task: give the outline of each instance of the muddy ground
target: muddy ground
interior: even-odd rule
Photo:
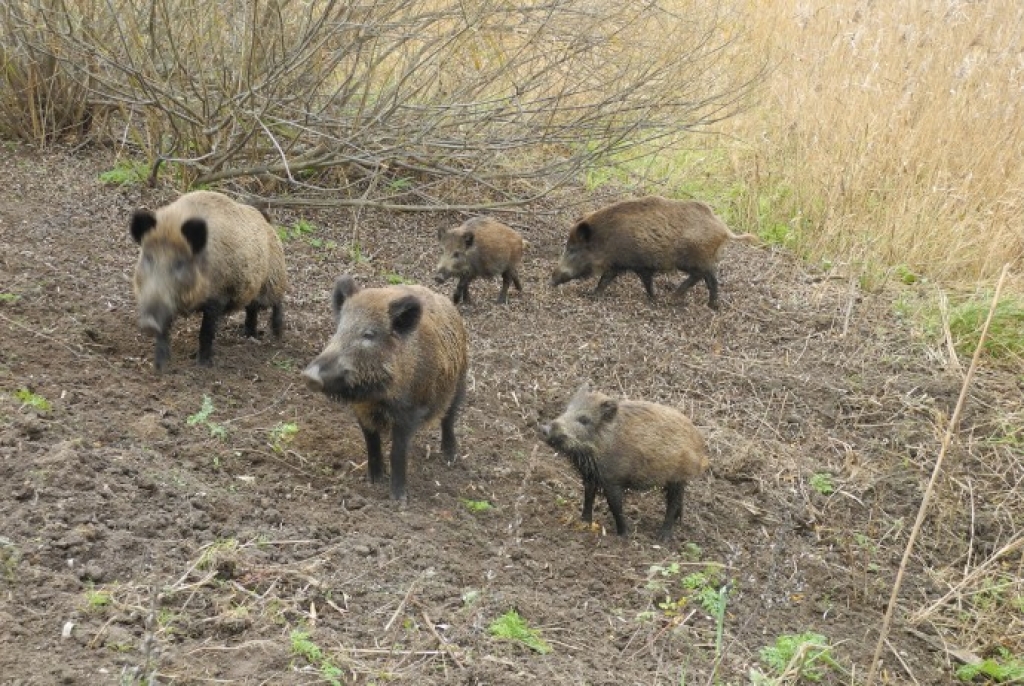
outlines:
[[[285,245],[291,282],[284,340],[245,340],[237,313],[219,331],[213,369],[195,365],[198,317],[177,323],[167,373],[152,371],[153,342],[138,331],[130,280],[137,252],[126,231],[130,210],[174,198],[172,188],[105,187],[96,176],[114,163],[105,153],[41,152],[9,145],[0,161],[0,518],[0,684],[228,683],[649,684],[746,683],[752,669],[775,675],[759,653],[781,635],[813,631],[830,638],[841,671],[826,670],[825,683],[854,683],[865,675],[901,556],[962,378],[945,354],[892,312],[893,293],[865,294],[840,275],[821,273],[777,248],[731,245],[722,266],[723,309],[712,313],[701,285],[682,304],[669,293],[679,276],[658,277],[659,299],[649,303],[637,278],[621,277],[600,299],[590,296],[593,280],[552,289],[546,279],[573,216],[608,199],[594,196],[504,216],[531,241],[523,272],[525,291],[504,308],[493,303],[498,283],[476,282],[473,305],[461,307],[471,339],[468,399],[458,427],[461,460],[450,468],[440,458],[437,426],[418,433],[412,449],[407,510],[388,501],[386,486],[366,482],[363,439],[348,410],[306,390],[298,374],[331,334],[328,293],[337,275],[351,271],[367,286],[402,278],[433,286],[437,225],[459,222],[459,216],[365,212],[358,217],[359,251],[350,250],[356,217],[348,210],[303,215],[316,229],[289,237]],[[655,537],[664,504],[657,490],[626,497],[634,534],[620,540],[601,498],[592,529],[578,522],[583,486],[567,462],[538,441],[537,422],[554,416],[584,379],[606,392],[671,404],[687,412],[708,438],[712,471],[690,487],[674,542],[660,545]],[[958,442],[908,571],[881,672],[884,683],[948,684],[958,662],[934,635],[957,637],[956,627],[906,619],[945,591],[941,573],[996,550],[1013,534],[1016,514],[963,495],[981,454]],[[1012,374],[983,369],[965,417],[965,431],[977,436],[1022,399],[1021,381]],[[550,653],[493,636],[488,627],[512,608],[540,633]],[[721,636],[708,595],[725,586]],[[292,227],[299,214],[278,211],[274,223]]]

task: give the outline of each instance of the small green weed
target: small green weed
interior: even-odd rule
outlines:
[[[1015,683],[1024,682],[1024,660],[1014,655],[1008,650],[1004,648],[998,648],[998,657],[988,658],[977,664],[965,664],[959,667],[955,673],[956,677],[962,681],[972,681],[979,676],[992,680],[998,683],[1004,682]]]
[[[143,162],[127,160],[119,160],[113,169],[99,174],[99,180],[106,185],[135,185],[140,184],[148,178],[150,171],[150,166]]]
[[[810,486],[821,495],[829,495],[835,492],[835,487],[831,473],[822,472],[813,474],[809,479]]]
[[[21,560],[21,553],[14,543],[7,539],[0,537],[0,570],[3,574],[3,578],[7,581],[13,583],[16,579],[16,569]]]
[[[995,309],[985,342],[983,353],[994,359],[1018,360],[1024,356],[1024,297],[1003,294]],[[979,342],[981,332],[991,304],[991,293],[979,293],[955,302],[951,297],[947,313],[949,333],[956,351],[961,355],[967,357],[973,356]],[[902,297],[893,306],[900,315],[911,318],[918,322],[928,337],[937,342],[942,341],[945,336],[940,307],[935,301]]]
[[[274,452],[281,453],[299,431],[298,425],[293,422],[281,422],[274,427],[270,432],[270,438],[271,446]]]
[[[301,218],[289,227],[278,227],[277,230],[278,235],[283,242],[287,242],[293,240],[297,240],[307,236],[318,229],[315,225]]]
[[[290,635],[290,646],[292,654],[303,659],[308,663],[318,669],[323,679],[333,686],[341,686],[342,670],[338,668],[318,645],[312,640],[309,632],[295,628]]]
[[[85,593],[87,609],[95,611],[102,609],[110,605],[112,601],[112,597],[109,591],[103,590],[97,590],[93,588],[88,588]]]
[[[488,501],[484,500],[461,499],[462,504],[471,512],[478,513],[491,510],[494,507]]]
[[[491,635],[497,638],[521,643],[538,653],[545,654],[551,652],[551,647],[541,636],[539,631],[528,626],[527,622],[514,610],[510,610],[489,625],[488,630]]]
[[[239,548],[239,544],[237,540],[233,538],[221,539],[209,544],[205,547],[196,563],[196,568],[202,570],[209,570],[218,568],[221,563],[232,556]]]
[[[227,429],[223,425],[209,421],[209,417],[214,411],[214,405],[212,400],[208,395],[204,394],[201,409],[197,412],[187,417],[186,422],[189,426],[199,425],[207,427],[212,436],[221,440],[226,440],[227,436]]]
[[[755,670],[751,670],[751,683],[757,685],[767,685],[776,683],[784,675],[817,682],[823,679],[828,669],[834,669],[846,673],[832,655],[832,647],[825,636],[811,632],[805,632],[801,634],[786,634],[778,637],[773,645],[764,647],[759,651],[761,660],[769,666],[771,674],[767,675]]]
[[[0,302],[7,303],[12,303],[17,301],[21,297],[17,294],[4,292],[0,294]]]
[[[359,264],[369,262],[369,257],[364,254],[362,246],[359,242],[354,242],[349,245],[347,249],[349,260],[354,264]]]
[[[415,281],[404,277],[397,273],[391,272],[385,276],[387,283],[391,285],[398,285],[415,284]]]
[[[897,265],[894,269],[895,274],[901,283],[907,285],[911,285],[923,281],[923,278],[912,270],[906,265]]]
[[[36,394],[25,388],[21,388],[14,393],[14,397],[20,401],[23,406],[27,406],[41,412],[49,412],[52,408],[51,403],[43,396]]]

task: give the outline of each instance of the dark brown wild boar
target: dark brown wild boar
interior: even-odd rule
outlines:
[[[649,196],[638,199],[621,201],[584,216],[571,229],[559,263],[550,280],[553,286],[592,275],[600,276],[595,294],[601,293],[621,272],[632,271],[639,276],[649,297],[654,297],[653,277],[656,273],[680,270],[688,275],[676,290],[682,296],[702,278],[710,291],[708,305],[713,309],[719,308],[717,266],[722,249],[728,241],[758,242],[753,234],[734,235],[706,204],[695,201],[677,201],[655,196]]]
[[[154,365],[162,371],[170,357],[170,328],[176,316],[200,311],[203,316],[199,334],[198,363],[205,366],[212,364],[213,341],[220,316],[241,308],[245,308],[245,336],[257,336],[257,315],[260,309],[271,308],[271,328],[276,337],[283,331],[283,298],[288,284],[281,241],[260,210],[215,192],[198,191],[183,195],[174,202],[157,210],[139,209],[130,218],[130,235],[141,247],[134,278],[134,289],[139,309],[139,327],[156,338]]]
[[[470,302],[469,285],[476,278],[502,276],[502,285],[497,301],[501,304],[507,303],[509,286],[512,282],[520,293],[522,288],[518,273],[526,243],[519,232],[491,218],[472,218],[453,230],[439,229],[438,235],[443,251],[435,276],[437,283],[443,283],[453,277],[459,279],[453,297],[454,303]]]
[[[441,416],[441,450],[449,465],[455,462],[457,447],[454,425],[464,396],[467,367],[467,335],[459,312],[447,298],[419,285],[361,289],[350,275],[337,279],[332,299],[337,329],[323,351],[301,373],[308,387],[351,405],[363,433],[367,449],[369,481],[378,482],[385,477],[380,433],[391,430],[391,499],[406,502],[407,449],[412,436],[423,423]]]
[[[585,383],[575,393],[562,415],[541,429],[545,442],[556,450],[566,455],[583,479],[585,488],[582,518],[588,523],[592,521],[593,503],[598,489],[603,490],[620,535],[627,535],[628,527],[623,512],[624,490],[663,486],[667,510],[658,536],[664,540],[670,538],[675,521],[680,518],[686,482],[703,474],[709,465],[703,437],[687,417],[673,408],[644,401],[617,400],[601,393],[591,391]]]

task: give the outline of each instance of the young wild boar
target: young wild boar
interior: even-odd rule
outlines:
[[[457,448],[454,426],[464,395],[467,366],[467,335],[460,315],[450,300],[421,286],[397,286],[361,289],[350,275],[344,275],[336,281],[332,300],[337,329],[321,354],[314,359],[301,374],[309,388],[352,405],[367,446],[369,481],[378,482],[384,478],[381,433],[391,429],[391,498],[405,503],[408,442],[421,424],[441,415],[441,450],[449,465],[455,461]]]
[[[212,364],[213,341],[220,316],[241,308],[245,309],[245,336],[257,336],[257,313],[264,308],[272,308],[271,327],[275,336],[280,336],[283,329],[282,301],[287,285],[284,256],[281,241],[260,210],[237,202],[222,194],[208,191],[198,191],[183,195],[174,202],[157,210],[139,209],[130,218],[130,235],[141,247],[134,278],[134,288],[139,310],[139,327],[156,338],[154,365],[162,371],[170,357],[170,328],[176,316],[200,311],[203,315],[199,335],[198,363],[205,366]]]
[[[603,490],[620,535],[627,535],[628,529],[622,510],[624,490],[663,486],[666,500],[666,514],[658,536],[664,540],[670,539],[675,521],[681,517],[684,488],[687,481],[701,475],[709,467],[703,436],[685,415],[672,408],[644,401],[617,400],[592,390],[585,383],[575,393],[563,414],[541,430],[546,444],[567,456],[584,481],[583,520],[591,523],[594,499],[598,488]]]
[[[717,266],[723,246],[730,240],[757,242],[757,237],[752,234],[734,235],[707,205],[696,201],[677,201],[655,196],[648,196],[638,199],[621,201],[584,216],[571,229],[559,264],[552,274],[551,281],[553,286],[595,274],[600,278],[594,294],[600,294],[622,271],[632,271],[639,276],[649,297],[654,298],[653,278],[656,273],[681,270],[689,276],[678,286],[677,293],[683,295],[702,278],[710,291],[708,305],[713,309],[719,308]]]
[[[470,302],[469,285],[475,278],[502,276],[502,285],[497,301],[500,305],[507,303],[509,286],[512,282],[520,293],[523,289],[517,272],[522,260],[525,242],[517,231],[490,218],[472,218],[453,230],[438,229],[438,235],[443,251],[435,276],[436,282],[440,284],[455,276],[459,279],[453,297],[454,303]]]

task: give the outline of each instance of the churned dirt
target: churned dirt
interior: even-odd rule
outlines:
[[[865,676],[896,571],[962,378],[940,346],[928,345],[892,312],[892,294],[863,294],[849,280],[818,272],[778,248],[730,245],[721,267],[723,310],[711,312],[701,284],[681,303],[670,293],[680,275],[658,277],[659,299],[648,302],[638,278],[625,274],[599,299],[590,295],[594,280],[551,288],[546,281],[573,217],[610,199],[591,196],[501,216],[531,241],[521,273],[526,291],[497,306],[498,281],[473,283],[473,304],[461,307],[471,339],[468,399],[457,427],[461,459],[451,468],[440,458],[438,426],[423,429],[412,443],[408,508],[389,502],[386,486],[366,483],[363,437],[347,409],[305,389],[299,374],[333,332],[328,296],[335,277],[349,271],[371,287],[400,277],[433,287],[437,225],[457,225],[465,216],[339,211],[301,214],[315,228],[285,241],[290,281],[284,340],[245,340],[235,313],[217,334],[214,368],[196,367],[197,316],[176,323],[168,371],[152,371],[153,341],[139,332],[130,281],[137,252],[126,231],[131,209],[172,200],[172,188],[106,187],[96,177],[114,163],[106,154],[50,152],[8,146],[0,156],[0,550],[0,684],[278,684],[355,683],[520,684],[666,684],[745,683],[752,668],[770,673],[759,652],[781,635],[813,631],[829,638],[842,671],[826,671],[825,683],[849,683]],[[655,536],[664,508],[660,491],[628,494],[626,511],[635,533],[621,540],[601,498],[590,530],[579,522],[583,486],[567,462],[539,441],[537,425],[557,414],[580,382],[610,393],[671,404],[688,413],[708,439],[713,468],[688,489],[674,543],[659,546]],[[948,683],[957,663],[927,623],[910,626],[906,616],[946,592],[933,571],[1000,546],[1016,515],[998,511],[977,527],[969,513],[983,507],[954,486],[974,469],[974,452],[958,443],[926,532],[912,557],[881,673],[884,683]],[[1021,402],[1020,380],[994,371],[980,375],[965,421],[966,427],[986,427],[1006,404]],[[538,632],[550,653],[494,636],[488,627],[512,609]],[[725,587],[721,625],[704,597]],[[275,225],[290,227],[301,215],[276,210]]]

